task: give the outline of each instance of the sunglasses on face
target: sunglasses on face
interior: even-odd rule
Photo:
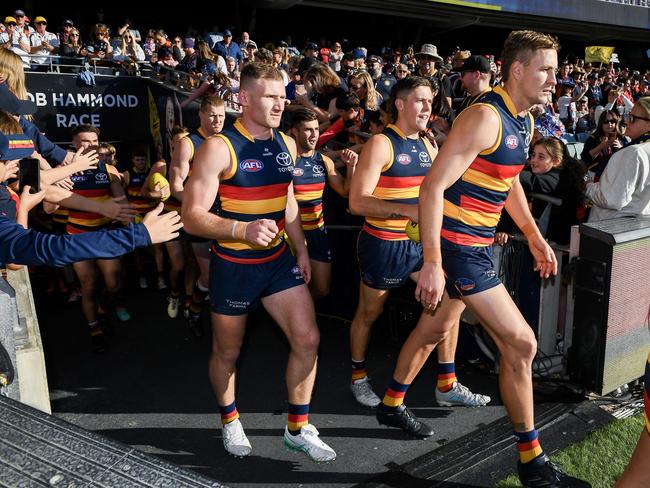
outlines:
[[[36,25],[47,25],[47,22],[37,22]]]
[[[420,61],[435,62],[435,58],[430,56],[428,56],[424,55],[420,57]]]
[[[615,125],[617,122],[616,120],[608,119],[603,122],[603,124],[611,125]]]
[[[17,24],[13,22],[11,22],[7,24],[7,27],[15,27]]]
[[[79,37],[79,34],[77,33],[71,33],[70,36],[75,37]]]
[[[637,120],[650,121],[650,118],[643,117],[630,113],[628,116],[629,123],[633,123]]]
[[[396,70],[397,73],[401,73],[405,74],[409,72],[408,70]]]

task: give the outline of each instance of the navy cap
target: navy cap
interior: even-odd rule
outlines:
[[[29,137],[23,134],[16,134],[6,135],[6,133],[3,137],[6,141],[6,147],[0,140],[0,160],[15,160],[29,157],[34,153],[35,149],[33,142]]]
[[[316,50],[318,50],[318,45],[315,43],[313,42],[311,42],[307,44],[307,49]]]
[[[232,32],[230,30],[226,29],[223,33],[224,37],[232,37]]]
[[[490,61],[483,56],[477,55],[472,55],[464,61],[461,72],[471,72],[478,71],[482,73],[490,73],[491,69]]]
[[[375,63],[384,64],[384,63],[383,59],[379,56],[375,55],[372,55],[368,57],[367,62],[371,63]]]
[[[33,115],[36,111],[36,107],[35,103],[28,100],[20,100],[11,92],[5,82],[0,82],[0,109],[13,115]]]

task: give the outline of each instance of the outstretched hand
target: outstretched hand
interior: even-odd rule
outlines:
[[[551,274],[556,276],[558,263],[554,252],[547,242],[539,235],[533,235],[528,238],[528,243],[530,251],[534,258],[535,262],[534,270],[539,272],[541,278],[549,278]]]
[[[157,207],[146,214],[143,220],[143,223],[149,233],[152,244],[162,243],[178,237],[179,231],[183,226],[180,216],[176,211],[169,212],[161,215],[164,207],[160,202]]]

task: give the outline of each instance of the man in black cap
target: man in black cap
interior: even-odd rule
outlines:
[[[463,100],[460,106],[461,111],[474,103],[484,94],[491,91],[490,81],[491,79],[491,66],[489,60],[483,56],[477,55],[472,55],[465,61],[461,70],[461,76],[460,80],[463,88],[467,95]]]
[[[396,84],[396,79],[391,75],[383,72],[384,61],[380,56],[372,55],[367,58],[367,64],[368,70],[375,84],[375,89],[380,93],[384,100],[388,100],[392,87]]]
[[[69,37],[71,32],[74,27],[74,23],[71,19],[67,19],[62,22],[61,29],[57,34],[59,41],[59,45],[70,42]]]
[[[240,64],[244,58],[244,55],[237,43],[233,42],[233,36],[230,30],[226,29],[223,33],[224,39],[217,43],[214,48],[214,52],[220,55],[225,59],[228,57],[232,57],[237,60],[238,64]]]
[[[317,44],[313,42],[309,42],[306,47],[305,52],[305,57],[308,58],[318,59],[319,49],[318,45]]]

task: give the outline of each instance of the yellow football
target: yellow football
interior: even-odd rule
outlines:
[[[153,191],[158,184],[160,189],[169,186],[168,180],[160,173],[155,172],[149,180],[149,190]],[[169,192],[166,197],[161,199],[164,201],[169,197]]]
[[[407,224],[405,229],[406,233],[410,240],[415,241],[413,242],[419,243],[420,241],[420,237],[419,224],[409,220]]]

